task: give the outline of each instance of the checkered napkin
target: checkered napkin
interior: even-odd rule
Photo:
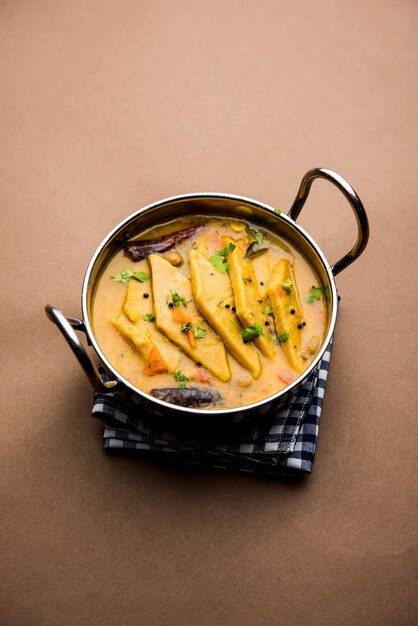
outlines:
[[[104,421],[103,446],[105,450],[163,459],[219,468],[289,477],[295,477],[311,473],[314,459],[319,429],[319,424],[331,353],[332,340],[318,366],[303,385],[298,388],[285,407],[270,411],[254,425],[244,431],[237,429],[236,434],[229,434],[228,438],[222,436],[222,432],[210,433],[198,427],[186,430],[177,428],[174,423],[168,428],[149,417],[140,404],[134,410],[128,409],[118,392],[107,394],[94,393],[92,415]]]

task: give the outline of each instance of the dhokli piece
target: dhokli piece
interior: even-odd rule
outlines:
[[[143,283],[131,279],[128,284],[123,305],[123,311],[130,321],[134,323],[137,322],[143,313],[144,308],[143,304],[144,300],[143,296],[146,291]],[[149,291],[149,284],[147,288]]]
[[[160,352],[150,338],[148,334],[139,329],[136,325],[127,320],[123,316],[119,316],[111,320],[114,327],[124,339],[133,344],[135,348],[141,355],[145,362],[144,374],[148,375],[154,375],[159,373],[168,372],[168,368]]]
[[[268,293],[275,318],[277,337],[284,354],[288,362],[293,369],[298,372],[302,372],[306,366],[303,359],[300,354],[301,350],[301,337],[304,327],[303,311],[300,301],[294,270],[294,265],[287,260],[283,258],[278,261],[273,269],[268,285]]]
[[[189,255],[189,260],[193,292],[196,304],[199,310],[220,337],[226,347],[240,364],[251,372],[254,378],[258,378],[262,372],[260,358],[258,352],[250,342],[244,343],[242,338],[241,325],[234,311],[234,298],[230,280],[228,274],[216,271],[207,257],[197,250],[192,250]]]
[[[258,349],[266,356],[273,359],[276,354],[276,349],[271,336],[265,325],[266,316],[263,312],[266,306],[266,300],[262,297],[253,265],[250,259],[245,258],[245,251],[229,237],[223,237],[223,243],[230,251],[227,256],[229,274],[235,301],[236,313],[244,328],[244,338],[248,336],[248,340],[253,340]],[[249,330],[245,335],[245,329]]]
[[[122,309],[127,318],[143,333],[149,338],[158,350],[167,366],[169,373],[176,371],[180,356],[178,348],[171,343],[165,336],[160,333],[154,322],[153,301],[149,274],[148,279],[142,282],[131,278],[128,283]],[[146,276],[149,271],[149,265],[144,261],[142,261],[140,267],[144,269],[143,276]]]
[[[194,301],[191,281],[161,256],[152,254],[149,259],[152,275],[152,288],[153,292],[155,321],[157,328],[186,353],[193,360],[200,363],[222,381],[226,382],[231,379],[231,374],[224,345],[199,312]]]

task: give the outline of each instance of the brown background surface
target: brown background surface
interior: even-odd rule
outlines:
[[[281,624],[414,624],[417,617],[416,293],[418,5],[415,0],[294,1],[94,0],[3,0],[0,5],[1,126],[0,131],[1,251],[1,342],[2,348],[1,443],[0,623],[9,625],[102,624]],[[80,316],[80,290],[87,263],[99,242],[115,224],[139,207],[174,194],[198,191],[222,191],[250,196],[287,211],[304,172],[315,166],[329,167],[349,179],[361,197],[370,217],[371,239],[365,255],[336,279],[342,299],[313,475],[298,486],[276,483],[245,475],[165,466],[156,462],[107,457],[101,448],[101,426],[90,417],[92,390],[58,331],[47,321],[42,308],[49,301],[69,315]],[[300,219],[332,262],[348,250],[356,237],[352,213],[333,187],[319,181]]]

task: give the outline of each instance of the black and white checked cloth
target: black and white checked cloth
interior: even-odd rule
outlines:
[[[311,473],[317,444],[320,418],[332,347],[331,340],[318,366],[285,407],[269,412],[260,423],[235,437],[222,440],[222,433],[208,435],[208,432],[178,430],[173,424],[170,429],[154,422],[139,405],[133,412],[127,409],[118,393],[106,394],[94,393],[92,415],[102,420],[104,424],[103,446],[105,450],[206,466],[287,477],[296,477]]]

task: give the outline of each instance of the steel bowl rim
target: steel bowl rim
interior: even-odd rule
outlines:
[[[147,205],[133,212],[116,225],[103,239],[97,247],[88,264],[83,281],[81,295],[81,306],[83,321],[89,342],[102,362],[123,385],[147,401],[159,405],[163,408],[176,411],[190,415],[220,415],[225,416],[259,409],[266,404],[275,403],[304,383],[318,365],[324,354],[332,338],[335,328],[337,312],[337,291],[331,267],[321,249],[309,233],[293,220],[285,213],[278,214],[270,205],[246,196],[219,192],[194,192],[167,197]],[[328,331],[317,354],[311,364],[295,380],[280,391],[257,402],[227,409],[206,409],[186,407],[174,405],[149,395],[125,379],[109,361],[102,351],[96,339],[90,323],[88,308],[88,295],[91,273],[98,258],[112,238],[131,221],[140,215],[158,207],[184,200],[205,199],[217,198],[236,201],[259,207],[278,218],[284,220],[302,236],[315,251],[319,258],[327,275],[331,294],[328,305],[332,305]]]

